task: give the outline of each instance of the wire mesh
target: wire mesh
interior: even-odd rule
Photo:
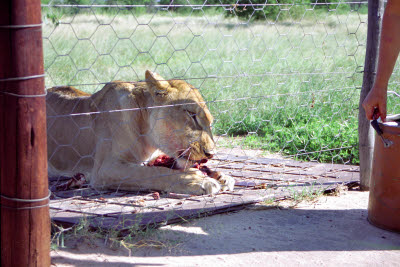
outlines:
[[[42,3],[46,86],[54,91],[48,98],[48,131],[50,176],[55,199],[52,207],[60,217],[76,218],[71,213],[77,209],[90,216],[100,216],[98,224],[111,225],[120,223],[122,217],[145,211],[141,218],[146,222],[164,221],[189,216],[183,205],[199,213],[213,212],[216,207],[226,211],[226,202],[241,205],[273,197],[278,198],[296,195],[306,187],[321,190],[340,182],[356,180],[357,175],[358,153],[357,122],[359,94],[361,88],[367,26],[367,1],[359,1],[99,1],[59,0]],[[205,172],[193,171],[200,177],[195,191],[190,181],[182,182],[188,173],[178,170],[160,171],[169,158],[161,158],[163,153],[186,159],[186,163],[171,164],[170,168],[195,167]],[[205,155],[211,153],[209,128],[212,121],[214,158]],[[236,180],[235,190],[213,196],[220,188],[231,189]],[[134,101],[130,98],[136,89],[145,94],[145,99],[134,93]],[[175,216],[165,215],[165,210],[171,210]],[[153,167],[157,159],[163,166]],[[86,179],[95,187],[89,189]],[[111,92],[101,101],[105,91]],[[201,198],[192,195],[207,194]],[[74,86],[80,91],[64,86]],[[126,81],[111,84],[115,80]],[[197,147],[200,154],[195,157]]]

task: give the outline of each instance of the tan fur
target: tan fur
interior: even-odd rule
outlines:
[[[64,95],[64,96],[77,97],[85,96],[89,96],[91,95],[87,93],[77,89],[75,87],[69,86],[58,86],[60,87],[56,87],[48,89],[48,92],[52,92]]]
[[[138,190],[149,189],[194,194],[212,194],[221,190],[221,185],[214,179],[204,176],[198,169],[190,168],[194,161],[213,157],[214,142],[210,128],[213,118],[198,90],[183,80],[166,80],[154,73],[146,70],[146,82],[129,83],[116,81],[108,84],[95,94],[90,95],[72,87],[57,87],[48,90],[47,103],[49,176],[65,175],[70,176],[78,172],[84,173],[89,179],[92,186],[99,189],[111,189]],[[181,171],[162,167],[147,166],[148,161],[164,153],[175,158],[182,157],[178,160]],[[222,183],[222,190],[233,190],[234,179],[225,175],[218,180]]]

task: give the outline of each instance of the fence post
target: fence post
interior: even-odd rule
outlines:
[[[50,224],[48,200],[46,125],[46,118],[44,88],[44,73],[42,43],[41,16],[41,0],[1,0],[0,5],[0,148],[1,238],[1,266],[50,266]]]
[[[374,138],[374,133],[370,125],[370,122],[366,119],[365,112],[361,105],[363,101],[371,89],[374,83],[377,66],[378,53],[383,12],[383,0],[368,0],[368,29],[367,36],[366,53],[364,67],[364,72],[362,88],[360,96],[359,115],[359,121],[358,125],[359,139],[360,170],[360,176],[361,190],[369,190],[369,186],[371,175]]]

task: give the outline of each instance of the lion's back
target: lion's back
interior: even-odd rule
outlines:
[[[57,86],[59,87],[54,87],[47,90],[48,92],[70,97],[84,97],[91,96],[91,94],[87,93],[76,88],[71,86]]]
[[[127,117],[126,113],[118,112],[114,112],[110,113],[101,111],[124,109],[138,108],[137,102],[146,106],[146,100],[150,95],[141,93],[144,88],[136,88],[135,84],[119,81],[115,81],[106,84],[102,89],[93,94],[89,94],[70,86],[64,86],[54,87],[47,90],[48,93],[46,98],[47,110],[48,137],[48,152],[50,171],[52,175],[60,174],[68,176],[72,175],[76,172],[88,173],[92,168],[95,153],[104,153],[95,151],[97,139],[99,137],[107,139],[117,132],[112,129],[119,129],[118,133],[125,128],[120,125],[122,121],[129,120],[138,131],[142,130],[146,123],[141,119],[140,112],[135,112]],[[128,96],[133,97],[136,101],[122,101],[123,96]],[[133,104],[130,106],[123,106],[129,103]]]

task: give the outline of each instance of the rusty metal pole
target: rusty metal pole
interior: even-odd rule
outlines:
[[[364,67],[364,72],[362,88],[360,96],[358,132],[359,134],[359,146],[360,168],[360,184],[361,190],[369,190],[369,185],[371,177],[372,163],[373,154],[374,134],[369,122],[366,117],[364,109],[361,105],[367,95],[372,88],[375,80],[375,76],[377,67],[379,44],[381,28],[381,24],[383,15],[383,0],[368,0],[368,27],[367,38],[366,53]]]
[[[1,266],[50,266],[50,240],[49,197],[47,173],[46,116],[44,90],[44,73],[42,43],[41,16],[41,0],[1,0],[0,6],[0,145],[1,243]]]

